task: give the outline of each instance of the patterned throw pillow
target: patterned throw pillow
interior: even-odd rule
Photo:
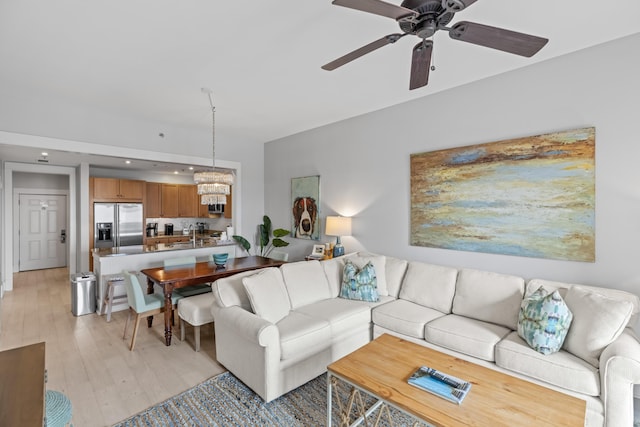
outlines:
[[[348,299],[375,302],[379,301],[379,297],[377,287],[376,273],[372,263],[369,262],[360,270],[347,258],[343,270],[343,276],[340,297]]]
[[[573,316],[557,290],[550,294],[542,286],[522,301],[518,321],[518,335],[526,341],[531,348],[545,355],[559,351],[564,341],[569,329]]]

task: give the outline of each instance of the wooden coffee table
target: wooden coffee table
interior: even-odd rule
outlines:
[[[358,404],[358,390],[379,399],[377,405],[382,405],[382,414],[386,405],[396,408],[416,419],[437,427],[470,426],[523,426],[528,425],[543,426],[584,427],[586,402],[581,399],[484,367],[390,335],[384,334],[361,348],[328,366],[327,409],[327,425],[331,426],[332,391],[340,380],[353,387],[352,400]],[[472,383],[471,391],[459,405],[408,384],[407,380],[415,370],[425,365]],[[349,423],[342,417],[341,426]]]

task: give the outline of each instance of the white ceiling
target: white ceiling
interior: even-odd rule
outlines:
[[[107,2],[80,0],[1,0],[0,5],[0,103],[3,89],[10,87],[74,103],[118,112],[127,116],[178,126],[207,129],[210,125],[210,110],[202,86],[213,89],[218,132],[234,136],[236,140],[267,142],[288,135],[380,109],[638,32],[640,27],[640,3],[636,0],[601,1],[585,0],[480,0],[454,17],[453,22],[468,20],[549,38],[549,42],[534,58],[525,58],[453,40],[442,30],[434,37],[434,66],[427,87],[408,91],[411,50],[418,40],[409,36],[333,71],[323,71],[320,66],[380,37],[399,31],[396,22],[386,18],[333,5],[329,0],[275,0],[252,2],[197,0],[114,0]],[[26,152],[0,147],[0,156],[7,161]],[[38,150],[25,154],[33,162],[39,155]],[[110,161],[102,157],[90,160],[99,164]]]

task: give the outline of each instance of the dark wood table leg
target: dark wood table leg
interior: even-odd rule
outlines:
[[[164,293],[165,303],[164,315],[165,329],[165,340],[166,346],[171,346],[172,330],[172,286],[167,286]]]
[[[153,294],[154,292],[154,283],[149,277],[147,280],[147,294]],[[154,316],[148,316],[147,319],[148,328],[150,328],[152,327],[153,317]]]

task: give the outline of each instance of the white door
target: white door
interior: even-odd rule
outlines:
[[[67,203],[65,195],[42,195],[20,194],[19,199],[19,244],[20,248],[19,271],[62,267],[66,266],[66,255],[67,251],[66,236],[66,226],[67,218],[66,209]]]

